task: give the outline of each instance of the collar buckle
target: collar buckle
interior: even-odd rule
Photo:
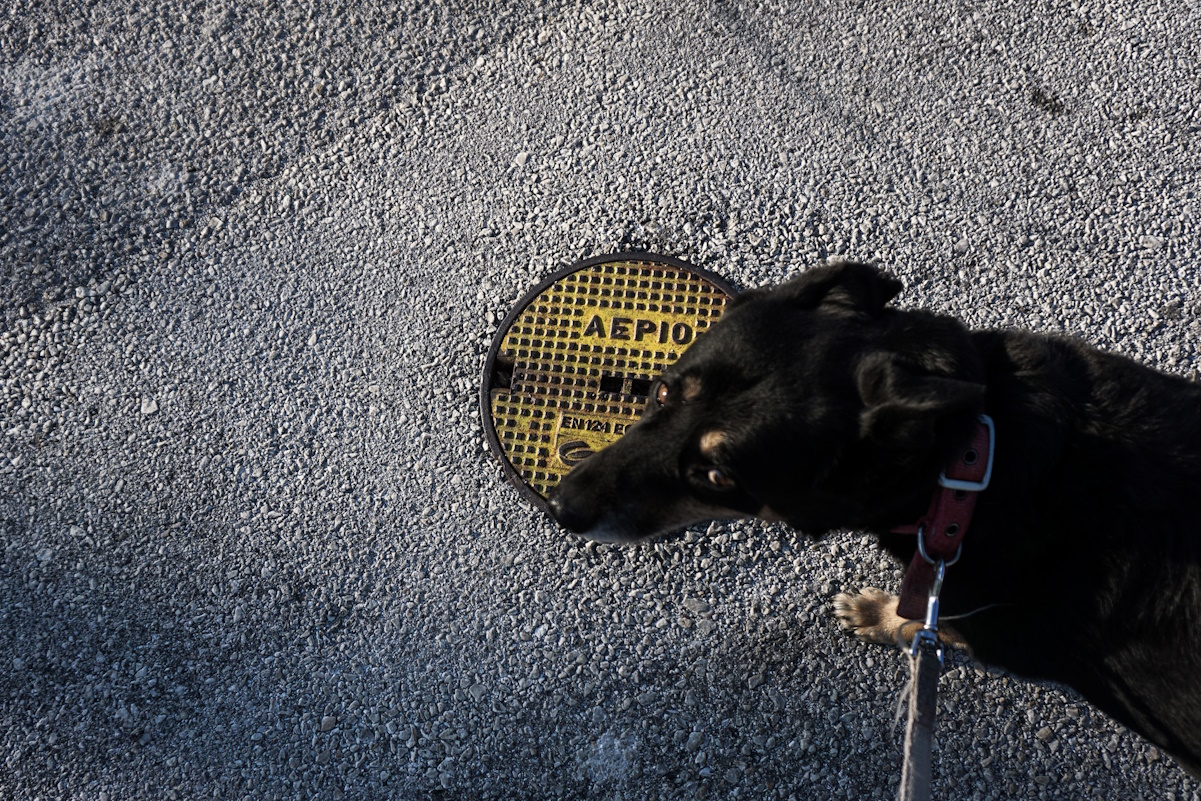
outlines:
[[[988,429],[988,442],[985,471],[983,477],[976,481],[957,478],[949,478],[945,469],[941,471],[938,481],[939,486],[953,490],[972,492],[980,492],[987,488],[991,479],[995,450],[995,427],[992,419],[988,415],[982,414],[976,419]]]

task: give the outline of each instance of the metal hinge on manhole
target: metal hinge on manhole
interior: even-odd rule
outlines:
[[[650,254],[625,254],[593,258],[558,271],[533,288],[506,317],[495,336],[485,367],[481,394],[482,416],[490,446],[512,481],[534,505],[544,508],[546,495],[572,467],[620,437],[641,415],[658,375],[721,316],[735,290],[721,278],[676,259]]]

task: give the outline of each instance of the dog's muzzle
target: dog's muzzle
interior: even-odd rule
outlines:
[[[595,525],[595,516],[582,511],[561,496],[564,494],[555,489],[550,496],[547,501],[550,512],[558,523],[576,534],[583,534]]]
[[[563,492],[561,487],[555,489],[547,500],[548,509],[557,522],[582,539],[593,542],[614,544],[638,542],[642,539],[629,525],[624,525],[624,521],[611,514],[597,514],[594,510],[584,510],[580,504],[572,502],[569,492]]]

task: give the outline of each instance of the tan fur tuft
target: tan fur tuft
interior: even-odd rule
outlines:
[[[712,429],[702,435],[699,445],[701,453],[704,457],[710,460],[715,460],[716,456],[716,452],[727,440],[726,432],[716,429]]]

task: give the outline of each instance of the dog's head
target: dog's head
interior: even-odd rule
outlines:
[[[577,466],[550,497],[550,509],[561,524],[588,538],[603,541],[632,541],[666,533],[706,519],[755,516],[787,522],[814,536],[837,527],[870,527],[913,508],[915,493],[929,493],[945,454],[970,427],[983,396],[982,371],[965,329],[953,319],[887,307],[902,283],[868,265],[847,263],[818,267],[776,288],[747,291],[732,303],[721,321],[695,342],[659,380],[643,418],[619,440]]]

